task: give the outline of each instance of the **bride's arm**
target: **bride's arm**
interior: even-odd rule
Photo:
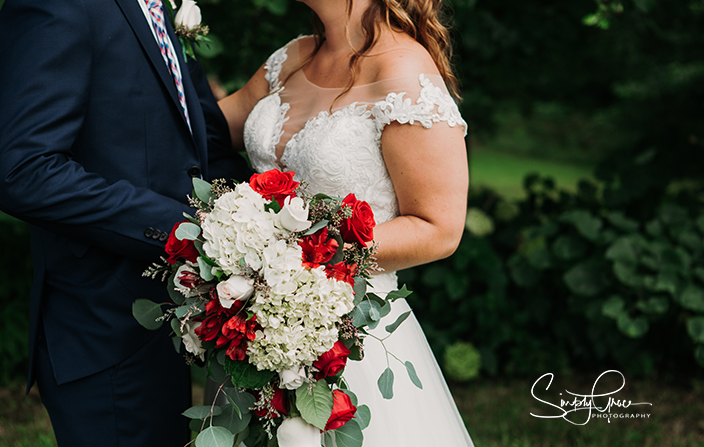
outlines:
[[[378,264],[387,271],[398,270],[444,258],[452,254],[458,246],[464,227],[468,186],[468,163],[462,128],[458,126],[452,128],[444,123],[436,123],[430,130],[418,125],[401,124],[395,122],[385,127],[382,136],[382,152],[398,198],[400,216],[375,228],[374,239],[379,245]]]
[[[258,101],[269,93],[269,88],[268,83],[265,78],[265,71],[262,65],[257,71],[243,87],[232,94],[221,100],[218,103],[228,123],[233,147],[238,150],[244,150],[244,145],[243,134],[245,121]]]

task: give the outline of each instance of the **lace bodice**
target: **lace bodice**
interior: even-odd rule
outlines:
[[[442,122],[451,127],[462,126],[466,130],[466,125],[439,75],[426,75],[419,73],[354,87],[342,97],[337,98],[345,89],[320,87],[308,81],[302,69],[288,75],[299,63],[299,37],[271,55],[264,66],[270,94],[258,102],[245,123],[244,140],[249,157],[256,171],[261,172],[274,168],[295,171],[297,179],[307,181],[310,192],[344,196],[351,192],[359,199],[367,201],[373,209],[377,225],[398,216],[398,205],[393,184],[385,165],[381,148],[381,137],[384,127],[394,121],[431,128],[434,124]]]

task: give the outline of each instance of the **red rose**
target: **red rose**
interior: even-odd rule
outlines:
[[[175,224],[166,243],[165,251],[169,256],[167,262],[174,265],[180,257],[192,262],[196,262],[199,254],[192,240],[179,240],[175,235],[176,229],[183,223],[185,223],[189,221],[183,221]]]
[[[333,391],[333,408],[332,413],[326,425],[325,430],[333,430],[342,427],[347,422],[354,417],[357,409],[351,402],[350,397],[341,390],[338,389]]]
[[[320,380],[326,377],[334,376],[340,372],[346,365],[347,359],[350,354],[349,350],[339,339],[334,345],[332,349],[320,356],[312,365],[319,370],[316,374],[316,379]]]
[[[349,194],[342,203],[352,208],[353,214],[349,219],[345,219],[342,223],[340,230],[343,240],[350,243],[357,242],[363,245],[373,240],[373,229],[375,225],[374,215],[368,203],[364,201],[357,200],[354,194]]]
[[[252,410],[258,417],[263,417],[265,416],[271,418],[284,415],[289,415],[286,409],[287,405],[287,401],[285,393],[283,390],[277,387],[274,387],[274,393],[272,397],[271,404],[274,410],[280,414],[276,415],[272,410],[267,415],[267,409]],[[256,397],[259,398],[258,392]]]
[[[314,268],[329,261],[333,257],[337,250],[338,246],[338,242],[332,238],[328,239],[328,233],[327,226],[314,234],[304,237],[299,243],[303,250],[303,254],[304,266]]]
[[[327,278],[333,278],[339,281],[343,281],[347,282],[354,287],[354,276],[357,271],[357,263],[349,265],[343,262],[341,262],[331,266],[330,265],[326,266],[325,270]]]
[[[249,182],[251,188],[255,191],[262,195],[265,199],[270,200],[275,199],[283,208],[283,202],[286,197],[295,195],[295,189],[301,184],[293,180],[294,172],[282,172],[277,169],[273,169],[260,174],[253,174]]]

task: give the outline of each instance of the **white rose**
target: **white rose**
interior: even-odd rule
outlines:
[[[279,447],[319,447],[321,444],[321,433],[318,428],[305,422],[301,417],[285,418],[277,431],[277,438]]]
[[[238,300],[245,300],[251,296],[254,290],[253,281],[242,276],[235,275],[230,277],[228,280],[218,283],[216,287],[220,303],[225,308],[231,308],[234,302]]]
[[[280,381],[280,386],[289,390],[296,390],[306,381],[305,368],[306,367],[302,366],[296,370],[296,368],[286,369],[279,373]]]
[[[281,226],[282,226],[287,230],[293,232],[299,232],[310,228],[312,224],[308,219],[308,207],[304,200],[298,197],[286,197],[284,201],[284,206],[278,214]]]
[[[184,0],[175,17],[175,22],[176,26],[183,26],[188,29],[191,29],[201,24],[201,12],[195,1],[191,0]]]
[[[203,323],[201,322],[189,321],[185,323],[185,330],[182,337],[182,340],[187,351],[201,358],[201,360],[204,360],[204,355],[206,351],[202,346],[201,342],[197,335],[196,336],[195,330]]]

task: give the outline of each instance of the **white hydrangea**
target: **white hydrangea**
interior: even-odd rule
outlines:
[[[257,295],[250,309],[256,316],[263,329],[257,335],[256,339],[249,344],[248,351],[250,362],[260,368],[279,372],[302,365],[310,365],[324,353],[330,350],[338,339],[337,321],[353,309],[354,291],[348,283],[327,278],[323,266],[313,269],[301,268],[290,270],[288,277],[278,276],[281,282],[269,282],[271,287],[268,294],[261,293]]]
[[[266,200],[246,183],[236,185],[235,190],[222,195],[215,201],[213,211],[207,214],[205,220],[201,225],[205,241],[203,248],[206,254],[215,261],[225,273],[232,275],[241,273],[240,260],[242,259],[255,270],[261,269],[263,265],[263,255],[264,249],[287,231],[276,226],[277,216],[273,211],[265,211]]]

